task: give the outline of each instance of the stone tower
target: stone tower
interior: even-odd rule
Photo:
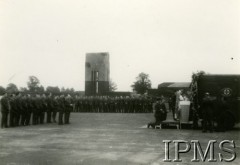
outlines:
[[[109,53],[105,52],[101,52],[103,53],[88,53],[86,54],[85,69],[85,95],[102,95],[107,93],[108,91],[109,93],[109,75],[110,75]]]

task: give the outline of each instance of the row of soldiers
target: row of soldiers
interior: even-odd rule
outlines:
[[[65,124],[69,124],[70,114],[73,108],[72,102],[73,100],[71,96],[69,95],[54,96],[50,94],[46,96],[45,94],[40,95],[38,94],[22,94],[20,93],[8,95],[6,92],[1,99],[1,112],[2,116],[1,125],[2,128],[21,126],[26,126],[31,124],[34,125],[46,123],[58,122],[59,125]],[[55,120],[58,112],[58,121]]]
[[[104,112],[109,113],[148,113],[152,112],[152,100],[151,98],[141,97],[135,97],[125,96],[127,97],[121,96],[110,97],[108,96],[77,96],[73,98],[74,102],[74,106],[73,111],[76,112],[95,112],[100,113]]]
[[[99,113],[103,112],[110,113],[148,113],[152,112],[152,98],[140,97],[139,98],[126,96],[127,97],[121,96],[112,97],[106,96],[78,96],[72,97],[68,95],[53,96],[52,94],[44,95],[46,94],[27,94],[19,93],[10,95],[6,93],[1,100],[2,110],[2,127],[13,127],[17,126],[22,125],[22,126],[32,124],[34,125],[39,124],[43,124],[45,119],[45,123],[57,122],[56,117],[58,112],[58,124],[60,125],[64,123],[68,125],[71,111],[78,112],[95,112]]]

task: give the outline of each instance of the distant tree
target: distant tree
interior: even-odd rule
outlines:
[[[141,72],[143,73],[141,73],[136,77],[136,81],[131,86],[135,92],[136,91],[139,94],[144,94],[147,90],[151,88],[151,82],[149,78],[149,75],[145,73]]]
[[[70,88],[70,94],[71,96],[75,95],[75,92],[74,88]]]
[[[113,79],[110,79],[109,86],[109,91],[112,92],[117,90],[117,84],[116,83],[111,80]]]
[[[37,92],[42,91],[42,87],[40,87],[40,82],[38,78],[34,76],[29,76],[29,81],[27,83],[28,88],[30,92]]]
[[[62,93],[67,94],[69,94],[73,96],[75,93],[75,92],[74,88],[67,88],[66,87],[65,92]]]
[[[66,90],[63,86],[61,89],[61,93],[64,93]]]
[[[42,85],[36,88],[36,92],[40,93],[44,93],[45,91],[44,87]]]
[[[196,71],[198,72],[193,72],[192,75],[192,82],[196,80],[201,76],[206,74],[206,72],[204,71]]]
[[[60,90],[59,87],[55,86],[57,87],[48,86],[46,89],[47,94],[48,93],[51,93],[55,95],[58,94],[60,94]]]
[[[197,105],[198,103],[198,98],[197,100],[198,94],[198,83],[199,77],[200,77],[206,74],[204,71],[196,71],[198,72],[193,72],[192,75],[192,80],[190,85],[191,91],[191,100],[193,100]]]
[[[202,77],[200,76],[207,74],[203,71],[196,71],[198,72],[193,72],[192,75],[192,79],[191,83],[190,87],[191,85],[191,90],[193,91],[197,90],[197,84],[199,77]]]
[[[9,93],[14,93],[18,92],[18,89],[16,85],[12,83],[8,84],[8,85],[6,89],[6,92]]]
[[[19,91],[22,92],[26,92],[24,93],[28,92],[28,89],[25,87],[20,87]]]
[[[4,94],[6,91],[4,87],[0,86],[0,96]]]

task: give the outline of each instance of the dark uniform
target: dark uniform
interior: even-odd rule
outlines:
[[[28,114],[28,109],[27,100],[26,96],[22,96],[20,100],[21,100],[20,104],[21,103],[22,110],[21,111],[21,124],[22,126],[26,125],[27,115],[28,115],[27,112]]]
[[[46,108],[47,116],[47,123],[51,123],[52,121],[51,120],[53,109],[53,99],[50,95],[46,98],[47,110]]]
[[[8,115],[10,106],[9,105],[9,99],[6,93],[2,98],[1,101],[1,112],[2,116],[1,123],[1,128],[7,128],[8,126]]]
[[[226,115],[227,117],[227,112],[229,109],[229,107],[226,100],[228,99],[224,97],[222,97],[220,102],[219,105],[218,109],[217,124],[217,131],[220,132],[225,132],[227,129],[227,124],[228,126],[227,120],[225,120]]]
[[[18,94],[18,96],[16,96],[15,101],[16,108],[15,121],[14,122],[15,126],[19,126],[20,120],[22,116],[23,106],[22,108],[22,104],[21,100],[22,102],[21,95],[22,94]]]
[[[64,119],[64,124],[70,124],[69,119],[70,121],[70,114],[72,110],[72,98],[69,94],[66,98],[65,96],[65,104]]]
[[[46,110],[47,112],[47,107],[46,96],[44,95],[42,95],[39,100],[40,107],[39,112],[39,116],[40,124],[43,124],[44,123],[45,115]]]
[[[148,123],[148,128],[150,127],[155,128],[155,126],[160,124],[162,121],[166,120],[167,112],[166,107],[164,102],[157,101],[157,103],[155,105],[155,113],[154,111],[155,122]]]
[[[26,110],[26,120],[25,125],[29,125],[30,123],[31,118],[32,114],[33,107],[32,103],[32,99],[30,95],[29,94],[26,98],[27,109]]]
[[[213,101],[210,96],[209,93],[206,93],[204,98],[203,99],[202,105],[201,107],[203,118],[203,122],[202,131],[205,132],[208,130],[211,132],[213,132],[213,107],[214,109],[213,105]]]
[[[10,99],[9,104],[10,102],[10,106],[9,121],[9,125],[10,127],[14,127],[15,125],[15,120],[17,111],[16,100],[16,95],[15,97],[14,93]]]
[[[63,115],[65,108],[65,99],[63,95],[61,96],[60,97],[58,101],[59,105],[59,113],[58,124],[61,125],[63,124]]]
[[[32,100],[33,109],[32,122],[33,125],[39,124],[39,114],[40,108],[41,104],[40,106],[40,101],[38,100],[40,100],[39,96],[37,97],[33,97]]]
[[[56,122],[56,117],[57,113],[59,110],[59,98],[57,95],[53,100],[53,108],[52,119],[55,124]]]

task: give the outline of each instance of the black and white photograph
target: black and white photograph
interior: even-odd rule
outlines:
[[[0,154],[0,165],[186,165],[238,165],[240,161],[240,0],[234,0],[0,0]]]

